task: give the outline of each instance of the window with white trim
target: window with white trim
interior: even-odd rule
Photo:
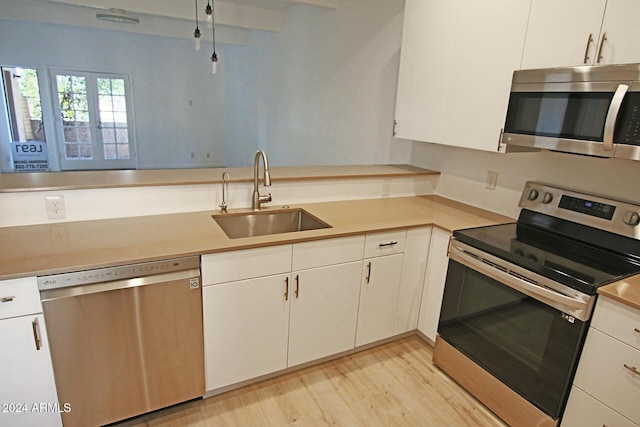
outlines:
[[[128,75],[60,70],[52,70],[51,75],[54,86],[54,106],[56,114],[56,127],[59,143],[60,163],[62,170],[113,169],[134,169],[137,165],[129,80]]]

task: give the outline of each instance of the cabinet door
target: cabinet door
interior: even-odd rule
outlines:
[[[632,371],[640,369],[640,351],[621,342],[591,327],[587,336],[574,381],[574,385],[587,392],[593,397],[637,424],[640,424],[640,408],[638,396],[640,396],[640,375]]]
[[[443,113],[442,109],[446,96],[449,57],[453,40],[455,14],[457,1],[433,0],[405,0],[404,22],[395,117],[396,122],[395,137],[432,142],[440,142]]]
[[[64,402],[58,402],[48,344],[45,329],[44,317],[39,314],[8,319],[0,321],[0,356],[0,365],[2,369],[2,384],[0,391],[0,425],[13,426],[62,426],[60,411],[65,410]],[[41,339],[40,348],[37,347],[34,329]]]
[[[573,386],[567,404],[566,409],[562,418],[562,427],[587,427],[591,426],[596,427],[607,426],[614,427],[637,427],[637,424],[633,423],[607,406],[597,400],[577,387]]]
[[[407,230],[406,240],[404,252],[403,265],[394,332],[394,335],[417,329],[421,301],[424,285],[428,256],[431,233],[431,227],[423,227],[414,229]]]
[[[396,312],[402,269],[403,253],[375,258],[365,259],[363,269],[358,317],[356,340],[356,347],[393,336],[394,331]]]
[[[640,26],[638,26],[636,20],[629,18],[640,16],[640,3],[636,0],[608,0],[605,14],[602,26],[602,32],[599,44],[602,44],[601,57],[596,58],[597,64],[613,64],[636,63],[640,62]],[[601,37],[605,37],[604,43]]]
[[[359,285],[362,261],[355,262],[295,272],[292,276],[288,366],[294,366],[354,348],[358,308]]]
[[[524,44],[530,0],[461,0],[459,4],[455,26],[455,33],[448,74],[447,95],[444,105],[444,114],[442,130],[442,142],[448,145],[498,152],[501,130],[504,126],[512,79],[513,71],[519,68]]]
[[[418,330],[424,334],[427,338],[434,342],[436,337],[437,330],[448,265],[448,246],[451,235],[447,232],[438,228],[434,227],[432,233],[430,244],[426,273],[418,326]]]
[[[588,65],[593,65],[596,58],[601,25],[607,0],[532,0],[530,15],[522,61],[522,69]],[[626,14],[627,20],[630,15]]]
[[[500,132],[504,124],[513,71],[520,67],[530,3],[531,0],[488,0],[481,2],[473,0],[406,0],[396,111],[396,132],[398,137],[498,152]]]
[[[290,275],[277,275],[260,278],[203,287],[203,311],[206,379],[206,390],[212,390],[233,384],[286,368],[289,314],[289,301],[291,297]]]

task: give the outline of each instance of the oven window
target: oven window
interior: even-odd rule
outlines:
[[[561,312],[458,263],[450,260],[438,331],[441,337],[486,370],[551,416],[559,417],[564,405],[586,329],[586,324],[576,319],[569,318]]]

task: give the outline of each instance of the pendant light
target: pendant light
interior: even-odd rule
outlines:
[[[195,17],[196,27],[194,32],[195,50],[199,51],[201,47],[201,33],[199,29],[198,22],[198,9],[197,0],[195,0]]]
[[[211,28],[213,24],[213,9],[211,5],[209,0],[208,1],[208,3],[205,9],[207,26],[209,28]]]
[[[211,57],[211,72],[212,74],[216,74],[217,70],[218,56],[217,58],[216,49],[215,27],[214,20],[214,13],[213,4],[214,0],[211,0],[211,16],[212,23],[213,45],[213,53]],[[209,3],[208,6],[209,8]]]

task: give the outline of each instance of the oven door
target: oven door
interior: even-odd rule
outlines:
[[[453,239],[450,249],[450,258],[438,331],[440,337],[530,402],[554,418],[559,418],[563,410],[586,332],[594,297],[585,295],[567,295],[536,283],[545,279],[540,277],[525,278],[526,271],[503,261]]]

